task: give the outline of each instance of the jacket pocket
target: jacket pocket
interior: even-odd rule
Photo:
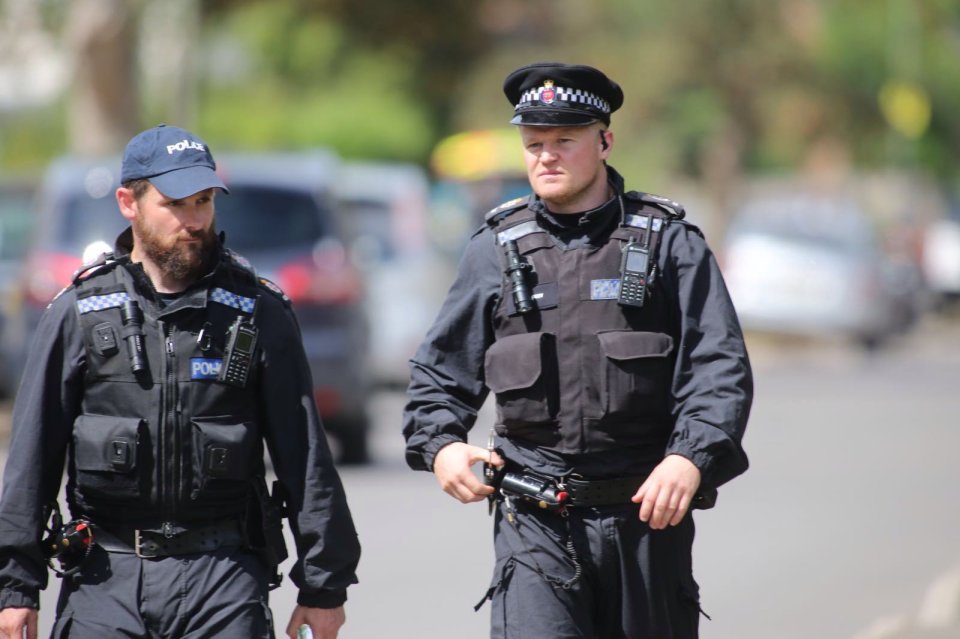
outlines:
[[[514,335],[498,339],[485,353],[485,370],[486,384],[495,394],[499,422],[506,427],[548,422],[555,420],[558,409],[558,375],[554,334],[538,332]]]
[[[193,434],[193,499],[210,498],[240,498],[246,495],[248,488],[248,481],[255,473],[257,454],[260,450],[256,425],[250,422],[240,422],[231,417],[192,418]]]
[[[83,414],[74,423],[73,440],[77,487],[84,498],[111,501],[137,499],[140,495],[140,481],[138,471],[138,453],[141,429],[145,422],[139,418]]]
[[[671,369],[669,356],[673,349],[673,338],[663,333],[625,331],[606,331],[597,334],[604,360],[601,365],[601,398],[606,416],[614,417],[636,417],[651,412],[651,406],[659,406],[670,391]]]

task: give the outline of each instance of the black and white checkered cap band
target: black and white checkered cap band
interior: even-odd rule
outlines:
[[[211,290],[208,298],[212,301],[235,308],[247,313],[252,313],[256,302],[255,298],[246,297],[239,295],[218,287]]]
[[[599,110],[604,113],[610,113],[610,106],[607,101],[589,92],[583,90],[560,87],[553,87],[555,94],[555,101],[560,101],[568,103],[584,104]],[[515,107],[520,108],[532,106],[536,102],[541,102],[540,97],[546,87],[541,86],[527,91],[522,94],[520,102]]]
[[[129,299],[129,295],[125,292],[118,292],[109,294],[93,296],[80,299],[76,302],[79,313],[84,314],[93,311],[97,311],[120,306]]]

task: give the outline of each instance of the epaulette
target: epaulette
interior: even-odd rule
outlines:
[[[667,198],[653,194],[634,191],[625,192],[624,196],[628,199],[641,202],[659,208],[670,216],[678,220],[682,220],[686,214],[684,207],[680,204]]]
[[[290,299],[277,284],[263,277],[259,277],[258,280],[261,286],[282,300],[285,304],[289,305],[292,301]]]
[[[484,217],[484,221],[488,226],[493,227],[503,219],[508,216],[528,206],[529,196],[525,196],[510,200],[490,210]]]
[[[91,262],[83,264],[80,268],[73,273],[71,280],[73,285],[75,285],[109,266],[114,266],[118,263],[112,252],[105,252]]]
[[[258,278],[255,268],[250,261],[238,253],[228,248],[224,248],[224,252],[231,264],[251,277],[254,282],[256,282]]]

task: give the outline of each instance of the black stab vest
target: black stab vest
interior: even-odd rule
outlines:
[[[504,269],[507,265],[503,242],[514,238],[520,253],[534,267],[528,277],[536,309],[524,314],[517,313],[509,281],[505,276],[493,320],[495,340],[485,354],[485,383],[496,394],[497,433],[520,442],[565,453],[589,453],[630,446],[665,446],[672,428],[669,400],[675,360],[671,304],[653,280],[642,308],[623,306],[617,302],[622,252],[628,241],[651,242],[651,264],[655,264],[659,236],[673,217],[627,193],[617,228],[579,248],[565,248],[541,227],[534,212],[522,205],[489,218]]]
[[[67,493],[73,509],[95,521],[156,526],[163,524],[187,527],[192,523],[242,517],[246,509],[252,478],[264,476],[256,359],[245,389],[227,385],[215,380],[225,347],[228,328],[240,313],[249,315],[259,296],[255,274],[224,259],[210,277],[210,286],[192,289],[164,309],[138,295],[131,273],[116,262],[110,262],[76,283],[78,316],[85,346],[84,388],[80,414],[74,425]],[[144,314],[143,329],[147,368],[137,375],[132,372],[119,305],[126,296],[138,301]]]

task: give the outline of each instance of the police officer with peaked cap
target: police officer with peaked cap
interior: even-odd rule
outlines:
[[[186,130],[160,125],[136,135],[126,146],[116,199],[130,226],[117,238],[115,250],[87,268],[49,305],[38,326],[13,412],[13,429],[0,506],[0,637],[36,637],[39,591],[47,585],[48,563],[64,575],[53,636],[84,639],[106,637],[274,637],[268,594],[284,555],[277,498],[283,498],[299,556],[290,573],[300,592],[286,635],[294,638],[305,623],[317,638],[334,639],[343,621],[347,586],[353,583],[360,550],[354,526],[313,398],[311,378],[291,304],[276,286],[260,278],[244,259],[228,250],[215,230],[214,201],[218,191],[226,192],[206,143]],[[48,506],[56,501],[65,462],[68,470],[66,496],[72,522],[52,521],[52,534],[40,545]],[[278,481],[271,501],[264,479],[263,444],[269,449]]]
[[[716,262],[698,229],[683,220],[683,207],[663,197],[625,189],[623,177],[605,163],[615,146],[609,118],[624,102],[621,88],[597,69],[582,65],[538,62],[510,72],[502,88],[513,108],[533,193],[492,210],[466,247],[456,278],[436,320],[413,358],[403,428],[411,468],[433,471],[444,491],[465,504],[490,498],[495,506],[495,569],[486,598],[492,601],[492,637],[629,637],[633,639],[690,639],[698,636],[700,601],[691,566],[694,525],[690,509],[712,507],[718,487],[748,468],[741,442],[752,399],[751,372],[739,324]],[[467,436],[489,391],[495,394],[496,416],[489,448],[467,444]],[[485,464],[482,482],[473,466]]]

